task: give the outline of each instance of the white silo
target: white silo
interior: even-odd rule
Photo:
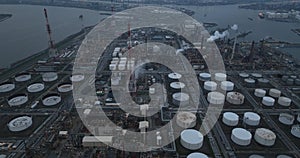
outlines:
[[[54,81],[58,79],[58,76],[56,72],[46,72],[48,73],[44,73],[42,76],[44,82],[50,82]]]
[[[286,97],[279,97],[278,102],[279,105],[286,106],[290,106],[291,102],[291,99]]]
[[[177,73],[170,73],[169,75],[168,73],[168,78],[172,80],[177,80],[181,78],[183,76],[181,74]]]
[[[179,90],[184,88],[185,86],[185,84],[181,82],[173,82],[169,84],[171,85],[170,86],[171,88]]]
[[[195,126],[196,124],[196,115],[190,112],[178,112],[176,117],[176,121],[177,125],[178,125],[183,128],[191,128]]]
[[[252,135],[250,132],[245,129],[241,128],[234,128],[232,131],[231,136],[231,140],[235,143],[242,146],[246,146],[250,144],[251,143]]]
[[[253,87],[255,85],[256,81],[255,80],[250,78],[246,78],[245,80],[244,78],[244,82],[245,82],[247,86]]]
[[[236,92],[229,92],[228,94],[227,92],[226,100],[230,103],[236,105],[240,105],[244,103],[244,97],[245,99],[244,95],[240,94],[242,93]]]
[[[261,85],[267,85],[269,82],[269,80],[264,78],[261,78],[257,79],[258,83]]]
[[[243,122],[248,125],[253,126],[255,126],[259,125],[261,117],[256,113],[252,112],[245,112],[243,118]]]
[[[5,93],[13,90],[14,88],[15,90],[15,84],[14,84],[10,82],[4,82],[6,83],[2,83],[0,86],[0,93]]]
[[[21,73],[15,76],[15,81],[20,82],[22,82],[27,81],[31,79],[31,74],[29,73]]]
[[[215,80],[220,82],[225,81],[226,81],[227,75],[223,73],[215,73]]]
[[[271,97],[265,96],[264,98],[263,96],[262,103],[263,105],[268,106],[274,106],[275,100],[275,99]]]
[[[223,120],[223,123],[229,126],[236,126],[238,125],[239,117],[236,113],[230,112],[225,112],[223,115],[222,122]]]
[[[85,79],[83,78],[85,78],[83,74],[75,74],[71,76],[70,79],[72,82],[79,82],[83,80]]]
[[[249,76],[249,74],[245,73],[240,73],[239,76],[243,78],[248,78]]]
[[[43,83],[34,83],[32,84],[27,87],[27,91],[31,93],[34,93],[39,92],[43,90],[44,90],[45,87]]]
[[[221,84],[221,89],[223,89],[225,91],[232,91],[234,88],[234,83],[229,81],[222,81]]]
[[[283,124],[288,125],[292,125],[295,119],[296,118],[292,115],[287,113],[280,113],[278,120]]]
[[[28,116],[20,116],[22,117],[18,117],[10,121],[7,125],[10,131],[14,132],[18,132],[28,129],[32,124],[32,118]]]
[[[184,106],[189,104],[189,99],[190,99],[188,94],[187,93],[177,92],[179,93],[175,93],[172,95],[173,101],[174,104],[180,106],[178,105]]]
[[[209,103],[214,104],[224,104],[225,100],[225,98],[224,94],[223,94],[219,92],[211,92],[209,93],[208,94],[207,99]]]
[[[262,89],[255,89],[254,95],[258,97],[264,97],[266,94],[266,90]]]
[[[280,97],[281,93],[281,91],[277,89],[272,88],[272,89],[269,90],[269,95],[275,98],[276,98]]]
[[[300,138],[300,124],[295,124],[297,125],[293,125],[291,129],[291,134],[296,137],[299,138]]]
[[[18,94],[20,95],[15,95],[8,98],[8,103],[10,107],[19,106],[23,105],[24,104],[28,101],[28,96],[25,94]]]
[[[52,106],[56,105],[61,102],[61,96],[57,94],[49,94],[42,98],[43,99],[42,101],[43,105],[48,106]]]
[[[201,148],[203,144],[204,137],[203,136],[199,131],[192,129],[189,129],[182,131],[180,137],[180,142],[182,146],[188,149],[192,150],[196,150]]]
[[[190,154],[186,157],[189,158],[207,158],[209,157],[205,154],[197,152],[195,152]]]
[[[207,81],[211,80],[211,74],[207,73],[200,73],[199,76],[200,80],[203,81]]]
[[[276,138],[276,134],[272,131],[268,129],[264,128],[259,128],[257,129],[256,129],[254,137],[255,141],[260,144],[266,146],[273,146],[275,144]]]
[[[208,91],[215,91],[217,88],[217,83],[213,81],[205,81],[204,84],[204,89]]]

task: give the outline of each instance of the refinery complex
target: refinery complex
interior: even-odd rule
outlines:
[[[98,29],[98,26],[88,27],[59,44],[55,44],[51,37],[51,31],[46,8],[45,10],[46,26],[49,37],[49,49],[17,63],[12,68],[2,71],[0,79],[0,158],[50,158],[54,157],[115,158],[300,158],[300,83],[299,62],[291,56],[276,49],[281,43],[267,40],[244,42],[238,40],[238,33],[233,39],[221,35],[225,32],[210,36],[202,24],[198,25],[193,21],[185,20],[183,24],[178,24],[179,30],[203,32],[196,43],[190,41],[182,35],[169,30],[167,26],[162,24],[157,27],[135,27],[133,19],[130,14],[118,13],[111,17],[111,29],[118,25],[118,19],[123,25],[123,32],[116,35],[110,43],[104,47],[100,57],[92,57],[84,48],[91,43],[101,46],[102,33],[99,41],[88,41]],[[182,66],[182,70],[174,72],[172,68],[156,62],[147,62],[146,58],[151,57],[151,53],[163,54],[161,58]],[[220,64],[220,61],[214,63],[212,67],[206,62],[218,56],[210,51],[218,52],[222,60],[223,69],[209,69]],[[182,17],[181,12],[170,9],[159,12],[170,17],[174,15]],[[222,106],[216,118],[210,111],[211,104],[215,108]],[[215,120],[214,125],[202,127],[207,117]],[[88,73],[90,65],[97,63],[94,74]],[[131,97],[135,105],[121,105]],[[184,63],[186,59],[191,65],[190,70]],[[227,31],[235,31],[237,26],[233,26]],[[166,45],[166,49],[161,48],[159,43]],[[150,7],[155,14],[160,11]],[[162,129],[152,134],[146,132]],[[195,74],[195,81],[190,76]],[[100,107],[103,113],[97,112]],[[95,97],[91,97],[90,93],[94,93]],[[74,71],[77,67],[81,71]],[[125,94],[129,95],[120,99]]]

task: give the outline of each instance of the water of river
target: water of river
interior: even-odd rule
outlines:
[[[0,46],[1,50],[0,67],[7,67],[12,63],[22,59],[46,48],[48,44],[48,39],[45,26],[45,21],[43,13],[43,6],[17,5],[0,5],[0,13],[9,13],[13,14],[13,17],[0,23]],[[252,31],[254,32],[243,39],[248,41],[255,40],[259,40],[267,36],[271,36],[275,39],[292,42],[300,42],[300,37],[292,32],[291,29],[296,28],[300,28],[300,23],[289,23],[270,21],[263,19],[259,19],[257,15],[259,11],[239,9],[237,5],[229,5],[225,6],[207,6],[203,7],[199,6],[184,6],[187,8],[195,11],[197,13],[192,17],[201,22],[213,22],[218,24],[221,29],[229,25],[238,24],[240,32],[248,31]],[[58,7],[47,7],[50,21],[53,32],[53,37],[55,41],[59,41],[70,35],[79,31],[84,26],[89,26],[97,23],[105,16],[99,15],[99,12],[85,9],[68,8]],[[286,50],[300,59],[300,56],[297,49]],[[83,20],[78,19],[81,14],[84,16]]]

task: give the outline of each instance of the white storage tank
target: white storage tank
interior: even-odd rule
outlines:
[[[201,73],[199,74],[200,80],[205,81],[207,81],[211,80],[211,74],[207,73]]]
[[[249,76],[249,74],[245,73],[240,73],[239,76],[243,78],[248,78]]]
[[[281,93],[281,91],[277,89],[272,88],[272,89],[269,90],[269,95],[275,98],[276,98],[280,97]]]
[[[113,63],[109,65],[109,70],[112,71],[116,70],[117,66],[117,64],[113,64]]]
[[[294,79],[290,78],[289,79],[288,78],[286,82],[287,84],[288,85],[293,85],[294,83]]]
[[[291,99],[286,97],[279,97],[278,102],[279,105],[286,106],[290,106],[291,102]]]
[[[213,81],[205,81],[204,84],[204,89],[208,91],[215,91],[217,88],[217,83]]]
[[[268,129],[264,128],[259,128],[257,129],[256,129],[254,137],[255,141],[260,144],[266,146],[273,146],[275,144],[276,138],[276,134],[272,131]]]
[[[120,84],[120,78],[118,77],[112,77],[111,80],[111,85],[115,86]]]
[[[256,82],[255,81],[255,80],[250,78],[246,78],[245,80],[244,78],[244,82],[249,86],[254,86]]]
[[[8,98],[8,104],[11,106],[9,107],[20,106],[24,104],[28,101],[28,96],[25,94],[16,94],[18,95],[14,95]]]
[[[264,97],[266,94],[266,90],[262,89],[255,89],[254,95],[258,97]]]
[[[264,98],[263,96],[262,103],[263,105],[268,106],[274,106],[275,100],[275,99],[271,97],[265,96]]]
[[[250,75],[256,78],[261,78],[262,76],[262,74],[257,73],[253,73]]]
[[[85,79],[83,78],[85,78],[83,74],[75,74],[71,76],[70,79],[72,82],[79,82],[83,80]]]
[[[58,88],[58,92],[63,93],[65,93],[73,90],[73,85],[70,83],[63,83],[59,85],[58,84],[57,90]]]
[[[250,155],[249,158],[265,158],[265,157],[260,155],[254,154],[252,155]]]
[[[224,94],[223,94],[219,92],[211,92],[207,94],[209,95],[208,96],[207,99],[209,103],[214,104],[224,104],[225,100],[225,98]]]
[[[15,81],[20,82],[22,82],[27,81],[31,79],[31,74],[27,73],[21,73],[15,76]]]
[[[288,80],[289,76],[284,75],[283,77],[282,75],[282,80],[286,82]]]
[[[229,92],[228,94],[227,92],[226,100],[230,103],[236,105],[240,105],[244,103],[244,97],[245,99],[244,95],[240,94],[242,93],[236,92]]]
[[[120,62],[118,66],[118,70],[122,71],[126,69],[126,63],[122,63]]]
[[[195,126],[196,124],[196,115],[190,112],[178,112],[176,116],[176,121],[177,125],[178,125],[183,128],[191,128]]]
[[[243,118],[243,122],[248,125],[253,126],[255,126],[259,125],[261,117],[256,113],[252,112],[245,112]]]
[[[172,95],[173,101],[174,104],[180,106],[178,105],[183,106],[190,104],[189,103],[189,99],[190,99],[188,94],[187,93],[177,92],[179,93],[175,93]]]
[[[172,80],[177,80],[181,78],[183,76],[181,74],[177,73],[170,73],[169,75],[168,73],[168,78]]]
[[[250,144],[251,143],[252,135],[250,132],[245,129],[241,128],[234,128],[232,131],[231,136],[231,140],[235,143],[242,146],[246,146]]]
[[[300,84],[300,79],[295,79],[295,84],[299,86]]]
[[[56,105],[61,102],[61,96],[57,94],[49,94],[42,98],[43,99],[42,102],[45,106],[52,106]]]
[[[10,82],[4,82],[6,83],[2,83],[0,86],[0,93],[4,93],[12,91],[14,88],[15,90],[15,84],[14,84]]]
[[[192,129],[189,129],[182,131],[180,137],[180,141],[181,145],[187,149],[193,150],[197,150],[201,148],[203,144],[204,137],[203,136],[199,131]]]
[[[223,115],[222,122],[223,120],[223,123],[229,126],[237,126],[239,121],[239,117],[236,113],[230,112],[225,112]]]
[[[22,117],[18,117],[10,121],[7,125],[10,131],[14,132],[18,132],[28,129],[31,125],[32,127],[32,118],[28,116],[20,116]]]
[[[27,91],[31,93],[34,93],[39,92],[43,90],[44,90],[45,87],[43,83],[34,83],[32,84],[27,87]]]
[[[293,158],[293,157],[286,155],[279,155],[275,158]]]
[[[288,125],[292,125],[295,119],[296,118],[292,115],[287,113],[280,113],[279,118],[278,117],[279,122],[281,122],[283,124]]]
[[[185,86],[185,84],[181,82],[172,82],[171,84],[170,82],[170,87],[174,89],[178,89],[176,90],[180,89],[183,89]]]
[[[264,78],[259,78],[258,81],[259,84],[264,85],[265,85],[269,83],[269,80]]]
[[[225,81],[226,81],[227,77],[227,75],[223,73],[215,73],[215,80],[220,82]]]
[[[189,158],[207,158],[209,157],[205,154],[197,152],[195,152],[190,154],[186,157]]]
[[[300,124],[295,124],[297,125],[293,125],[291,129],[291,134],[296,137],[299,138],[300,138]]]
[[[232,91],[234,88],[234,83],[229,81],[222,81],[221,84],[221,89],[222,89],[226,91]]]
[[[48,73],[44,73],[42,76],[44,82],[50,82],[54,81],[58,79],[58,76],[56,72],[46,72]]]

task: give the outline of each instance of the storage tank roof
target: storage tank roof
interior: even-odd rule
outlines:
[[[232,134],[237,138],[241,140],[250,140],[252,138],[252,134],[248,131],[246,129],[240,128],[235,128],[232,130]]]
[[[199,144],[203,142],[203,136],[199,131],[192,129],[188,129],[181,132],[181,139],[186,142],[190,144]]]
[[[27,73],[23,73],[19,74],[15,76],[15,80],[18,82],[22,82],[27,81],[31,79],[31,74]]]
[[[171,87],[175,89],[181,89],[185,87],[185,84],[181,82],[173,82],[170,84],[170,88]]]
[[[189,100],[189,95],[185,93],[177,92],[179,93],[175,93],[171,96],[173,96],[173,99],[180,101],[185,101]]]
[[[20,116],[22,117],[18,117],[12,120],[8,123],[8,127],[10,131],[19,132],[17,131],[22,131],[28,128],[32,125],[32,118],[28,116]]]
[[[197,152],[193,153],[192,153],[187,156],[187,158],[207,158],[209,157],[205,154]]]
[[[37,92],[39,92],[43,90],[44,88],[44,84],[42,83],[35,83],[33,84],[32,84],[27,87],[27,91],[32,93]]]
[[[74,82],[78,82],[83,80],[84,79],[84,75],[80,74],[74,74],[76,75],[72,75],[70,78],[71,81]]]
[[[245,73],[240,73],[239,76],[245,78],[249,77],[249,74]]]
[[[181,74],[177,73],[172,73],[168,74],[168,77],[171,79],[179,79],[183,76]]]
[[[249,158],[263,158],[265,157],[260,155],[254,154],[252,155],[250,155]]]
[[[235,113],[231,112],[225,112],[223,115],[223,117],[227,119],[227,120],[234,121],[238,121],[239,120],[239,116]]]
[[[259,78],[263,77],[262,76],[262,74],[256,73],[255,73],[250,74],[254,77]]]
[[[247,119],[256,121],[260,120],[261,117],[256,113],[252,112],[245,112],[244,114],[244,118],[248,118]]]
[[[251,83],[251,84],[255,83],[255,80],[250,78],[247,78],[243,80],[247,83]]]
[[[272,140],[276,139],[276,134],[272,131],[268,129],[264,128],[258,128],[257,130],[256,128],[255,135],[256,135],[266,140]]]
[[[207,73],[201,73],[198,75],[202,78],[210,78],[211,76],[211,74]]]
[[[0,93],[3,93],[11,91],[15,88],[15,84],[11,83],[2,83],[0,86]]]

